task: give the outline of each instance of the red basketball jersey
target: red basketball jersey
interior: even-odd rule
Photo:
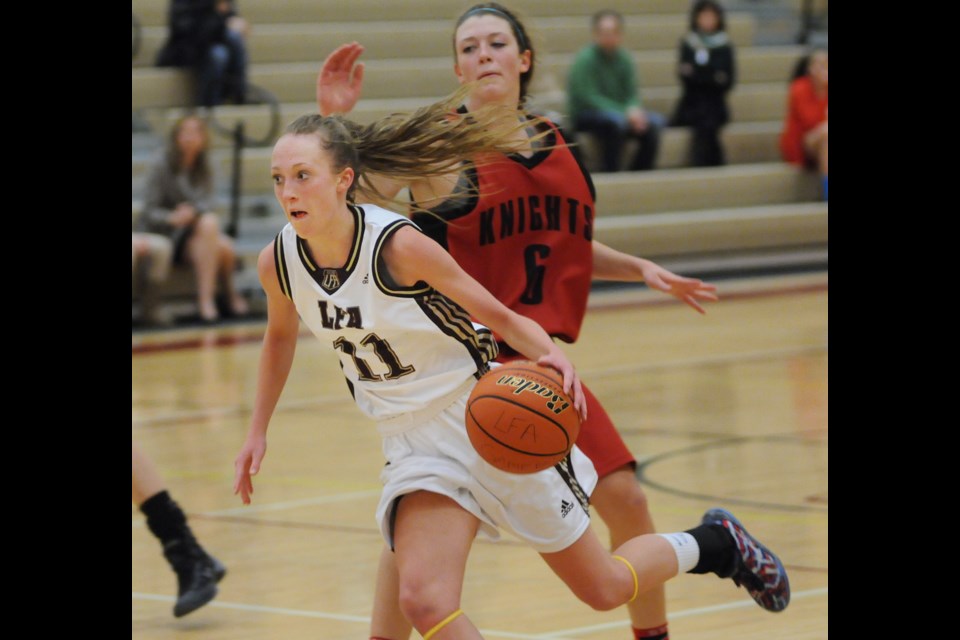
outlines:
[[[509,308],[538,322],[551,335],[569,343],[577,339],[586,309],[592,274],[592,245],[595,192],[591,177],[568,147],[540,150],[529,158],[518,155],[498,156],[493,163],[480,165],[463,172],[453,196],[427,214],[418,211],[411,217],[423,231],[444,246],[460,265]],[[547,146],[565,144],[561,132],[551,123],[551,133],[543,140]],[[466,190],[474,183],[479,190],[473,192]]]

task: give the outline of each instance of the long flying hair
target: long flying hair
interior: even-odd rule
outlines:
[[[466,84],[442,101],[421,108],[410,114],[396,113],[367,125],[360,125],[339,115],[323,116],[312,114],[301,116],[287,126],[284,134],[317,134],[323,149],[329,152],[335,173],[351,166],[355,173],[355,178],[347,194],[348,201],[355,202],[359,199],[389,207],[399,202],[383,195],[368,178],[373,175],[406,182],[420,179],[444,176],[474,165],[495,162],[500,155],[519,152],[548,135],[550,130],[547,126],[531,137],[516,134],[545,120],[541,117],[505,105],[493,105],[462,114],[457,110],[472,88],[472,84]]]

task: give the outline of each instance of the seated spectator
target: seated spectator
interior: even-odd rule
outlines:
[[[698,0],[690,11],[690,30],[681,41],[679,52],[678,75],[682,85],[682,94],[670,121],[671,126],[692,127],[690,154],[690,164],[695,167],[718,166],[725,164],[726,160],[720,136],[721,129],[730,119],[726,96],[735,83],[735,63],[734,48],[725,30],[725,17],[723,7],[714,0]]]
[[[640,146],[629,165],[629,170],[651,170],[654,166],[659,147],[661,131],[666,124],[666,119],[662,114],[646,110],[642,106],[636,71],[630,52],[621,46],[623,35],[623,16],[614,10],[601,10],[594,14],[592,21],[593,42],[577,53],[569,72],[567,90],[568,112],[573,129],[578,132],[590,133],[596,137],[602,151],[601,171],[612,172],[619,171],[624,142],[629,138],[637,140]]]
[[[245,19],[239,16],[233,0],[170,0],[168,15],[168,39],[158,53],[156,63],[159,67],[186,67],[194,70],[197,90],[195,101],[196,106],[212,107],[231,101],[237,104],[244,104],[247,94],[247,48],[246,39],[249,33],[249,26]]]
[[[209,134],[205,121],[196,115],[187,115],[180,119],[172,129],[168,145],[154,160],[146,182],[144,209],[138,220],[137,230],[166,235],[173,243],[173,264],[191,264],[196,275],[198,309],[201,319],[206,322],[215,322],[219,315],[215,299],[217,275],[222,277],[230,311],[235,315],[245,315],[248,310],[247,302],[234,288],[233,280],[236,258],[232,239],[221,231],[218,216],[215,210],[215,179],[209,157]]]
[[[828,56],[826,49],[817,49],[799,61],[791,80],[784,126],[780,137],[780,147],[783,160],[817,170],[821,178],[824,201],[828,199]]]
[[[162,313],[158,305],[157,290],[168,277],[172,260],[172,242],[165,236],[152,233],[132,232],[132,266],[134,282],[139,293],[141,304],[140,321],[147,325],[162,325],[169,324],[171,320],[168,315]]]

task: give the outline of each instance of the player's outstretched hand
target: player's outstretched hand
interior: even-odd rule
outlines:
[[[650,287],[671,295],[677,298],[702,314],[707,313],[699,303],[701,301],[715,301],[719,299],[716,293],[717,286],[706,283],[699,279],[680,276],[650,261],[645,261],[643,272],[644,281]]]

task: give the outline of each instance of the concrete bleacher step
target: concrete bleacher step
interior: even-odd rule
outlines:
[[[728,164],[734,165],[780,161],[778,142],[781,124],[777,121],[768,122],[734,123],[724,128],[721,137],[725,148]],[[656,165],[658,169],[680,168],[688,165],[688,154],[691,132],[686,128],[667,128],[662,138]],[[142,194],[152,154],[135,154],[132,164],[132,192],[136,198]],[[222,187],[232,174],[232,150],[219,147],[214,153]],[[596,169],[597,148],[591,139],[582,137],[574,141],[581,145],[589,168]],[[264,161],[264,156],[270,157],[267,149],[247,149],[244,153],[245,158],[251,158],[257,165],[251,172],[266,171],[269,167]],[[261,192],[266,185],[261,175],[249,185],[245,184],[242,190],[246,195],[254,195]],[[243,173],[245,183],[250,173]],[[266,192],[272,199],[272,189]],[[632,149],[628,148],[624,152],[628,155]]]
[[[732,123],[767,121],[783,122],[787,100],[787,84],[782,82],[742,83],[734,87],[728,95],[728,105]],[[670,117],[681,95],[679,86],[647,87],[643,92],[643,107]],[[528,101],[529,109],[538,113],[565,114],[567,110],[565,90],[554,90],[531,94]],[[390,107],[396,101],[365,101],[361,100],[349,116],[362,123],[387,115]],[[424,99],[417,99],[400,103],[420,106]],[[306,109],[315,109],[315,104],[301,103]]]
[[[778,82],[738,85],[729,96],[732,124],[744,124],[755,122],[782,122],[786,102],[786,84]],[[225,105],[214,110],[215,118],[225,129],[232,130],[238,122],[242,122],[249,137],[263,139],[270,131],[272,116],[269,107],[262,105],[235,106]],[[364,125],[397,112],[408,113],[440,99],[444,96],[383,99],[361,99],[350,114],[350,118]],[[675,87],[648,88],[644,93],[644,103],[647,108],[669,116],[679,98],[679,89]],[[566,110],[565,91],[548,91],[530,95],[529,103],[531,110],[542,113],[563,115]],[[177,119],[190,109],[172,108],[143,110],[142,115],[154,131],[162,133],[170,130]],[[302,114],[315,112],[315,101],[281,103],[279,118],[281,128]],[[215,147],[232,146],[232,138],[217,134],[211,140]]]
[[[728,99],[732,123],[771,121],[782,122],[786,105],[786,85],[782,83],[758,83],[747,85],[740,85],[732,90]],[[367,124],[395,113],[408,113],[441,99],[445,96],[383,99],[361,99],[348,116],[360,124]],[[241,120],[249,137],[260,139],[270,131],[272,117],[269,107],[265,105],[234,106],[225,105],[214,110],[216,119],[229,131]],[[678,87],[661,87],[644,90],[644,107],[670,116],[680,96]],[[565,91],[551,91],[531,95],[528,102],[530,110],[539,113],[563,115],[566,111]],[[154,131],[163,133],[170,130],[177,118],[190,109],[172,107],[160,109],[149,109],[142,112],[144,119],[150,122]],[[316,112],[316,103],[312,101],[279,103],[279,119],[281,128],[301,115]],[[233,144],[229,137],[215,136],[212,141],[215,146],[225,147]]]
[[[698,169],[687,168],[661,169],[650,172],[633,172],[594,174],[593,178],[598,194],[598,206],[602,212],[629,213],[665,211],[812,200],[818,199],[819,181],[811,174],[781,162],[761,163]],[[271,150],[252,150],[248,161],[243,164],[244,193],[269,193],[273,188],[269,170]]]
[[[309,23],[402,20],[446,20],[451,28],[456,19],[467,9],[477,3],[472,0],[409,0],[395,1],[373,0],[261,0],[240,2],[240,12],[253,26],[280,23]],[[581,0],[511,0],[509,7],[526,23],[536,17],[565,16],[582,16],[587,18],[600,8],[611,8],[626,14],[688,14],[689,0],[606,0],[602,6]],[[155,0],[132,0],[132,11],[143,26],[166,26],[168,3]]]
[[[644,172],[627,172],[594,174],[593,179],[597,193],[597,218],[610,216],[780,204],[816,201],[820,199],[820,183],[815,174],[795,166],[780,162],[763,163],[705,168],[664,169]]]
[[[727,164],[733,165],[780,161],[779,141],[781,125],[779,121],[736,123],[724,127],[721,133],[721,140],[724,148]],[[660,148],[656,158],[655,169],[671,169],[691,166],[690,149],[692,130],[688,128],[668,127],[661,136]],[[601,169],[601,150],[595,137],[591,135],[574,134],[572,142],[580,147],[585,165],[593,173]],[[624,146],[622,156],[622,166],[627,166],[636,148],[636,141],[629,141]]]
[[[799,202],[794,203],[608,216],[599,216],[594,226],[596,239],[617,250],[655,260],[661,265],[678,273],[715,273],[725,271],[758,271],[774,269],[807,268],[813,265],[826,269],[828,237],[828,207],[826,202]],[[256,266],[258,256],[286,223],[282,215],[272,215],[264,218],[245,220],[241,223],[235,245],[240,265],[234,277],[238,290],[249,295],[261,296]],[[189,269],[177,269],[160,294],[166,301],[179,300],[191,305],[196,290]],[[137,305],[137,291],[133,290],[133,303]]]
[[[597,191],[597,217],[634,214],[816,201],[820,199],[820,182],[815,174],[782,162],[763,162],[753,164],[729,165],[721,167],[660,169],[644,172],[594,173],[592,177]],[[249,150],[243,169],[243,194],[247,197],[260,196],[261,210],[268,212],[277,210],[274,204],[266,204],[273,189],[269,171],[270,159],[269,150]],[[133,216],[142,208],[142,201],[135,196],[132,201]]]
[[[803,48],[789,44],[788,46],[744,47],[738,49],[735,54],[736,83],[743,85],[770,82],[778,82],[786,86],[793,68],[798,58],[803,55]],[[660,49],[653,51],[641,51],[633,52],[641,92],[647,87],[680,86],[677,74],[677,51],[670,49]],[[575,53],[552,53],[544,56],[537,68],[532,86],[536,86],[538,76],[548,76],[558,80],[561,87],[565,86],[567,74],[575,56]]]
[[[617,250],[654,259],[667,256],[710,254],[722,252],[799,248],[826,245],[828,238],[828,208],[826,202],[799,202],[780,204],[767,204],[702,210],[613,215],[600,214],[595,225],[595,238]]]
[[[378,20],[359,22],[337,22],[325,21],[314,23],[299,21],[287,24],[261,24],[252,29],[248,40],[250,61],[254,64],[285,62],[314,61],[319,65],[338,45],[355,40],[365,46],[364,61],[397,58],[443,57],[448,60],[448,68],[453,62],[451,20]],[[675,50],[688,25],[686,14],[655,15],[625,15],[624,46],[631,50]],[[539,56],[551,53],[573,53],[591,41],[589,21],[580,16],[541,17],[529,29],[529,35]],[[143,27],[140,51],[133,60],[133,67],[151,67],[167,36],[167,27]],[[753,45],[756,22],[752,15],[745,13],[727,15],[727,31],[735,47],[744,48]]]
[[[389,99],[447,95],[457,88],[450,58],[445,57],[370,60],[366,63],[363,93],[365,99]],[[132,106],[134,110],[155,107],[188,106],[192,104],[192,75],[187,71],[179,69],[146,67],[132,69]],[[249,81],[271,92],[280,103],[315,101],[316,81],[322,60],[307,62],[267,63],[250,65]],[[775,83],[784,93],[791,70],[803,50],[794,46],[752,47],[739,51],[737,58],[737,89],[758,84]],[[643,98],[654,89],[668,89],[677,94],[679,86],[676,76],[676,55],[674,51],[638,51],[634,55]],[[536,69],[530,90],[533,94],[563,90],[573,54],[552,54],[543,57]]]
[[[712,280],[718,277],[742,277],[748,275],[762,275],[774,273],[793,273],[828,270],[828,246],[824,245],[783,247],[757,250],[740,250],[711,253],[683,255],[665,255],[657,257],[657,263],[670,271],[690,277],[697,277]],[[608,283],[596,280],[593,287],[597,290],[618,287],[621,283]],[[724,297],[724,289],[720,288],[720,297]]]
[[[679,211],[598,216],[594,228],[596,238],[609,246],[634,255],[655,256],[706,254],[730,251],[815,246],[828,243],[828,207],[825,201],[812,201]],[[259,253],[287,223],[280,210],[274,214],[260,218],[241,219],[235,243],[238,254],[254,264]]]

